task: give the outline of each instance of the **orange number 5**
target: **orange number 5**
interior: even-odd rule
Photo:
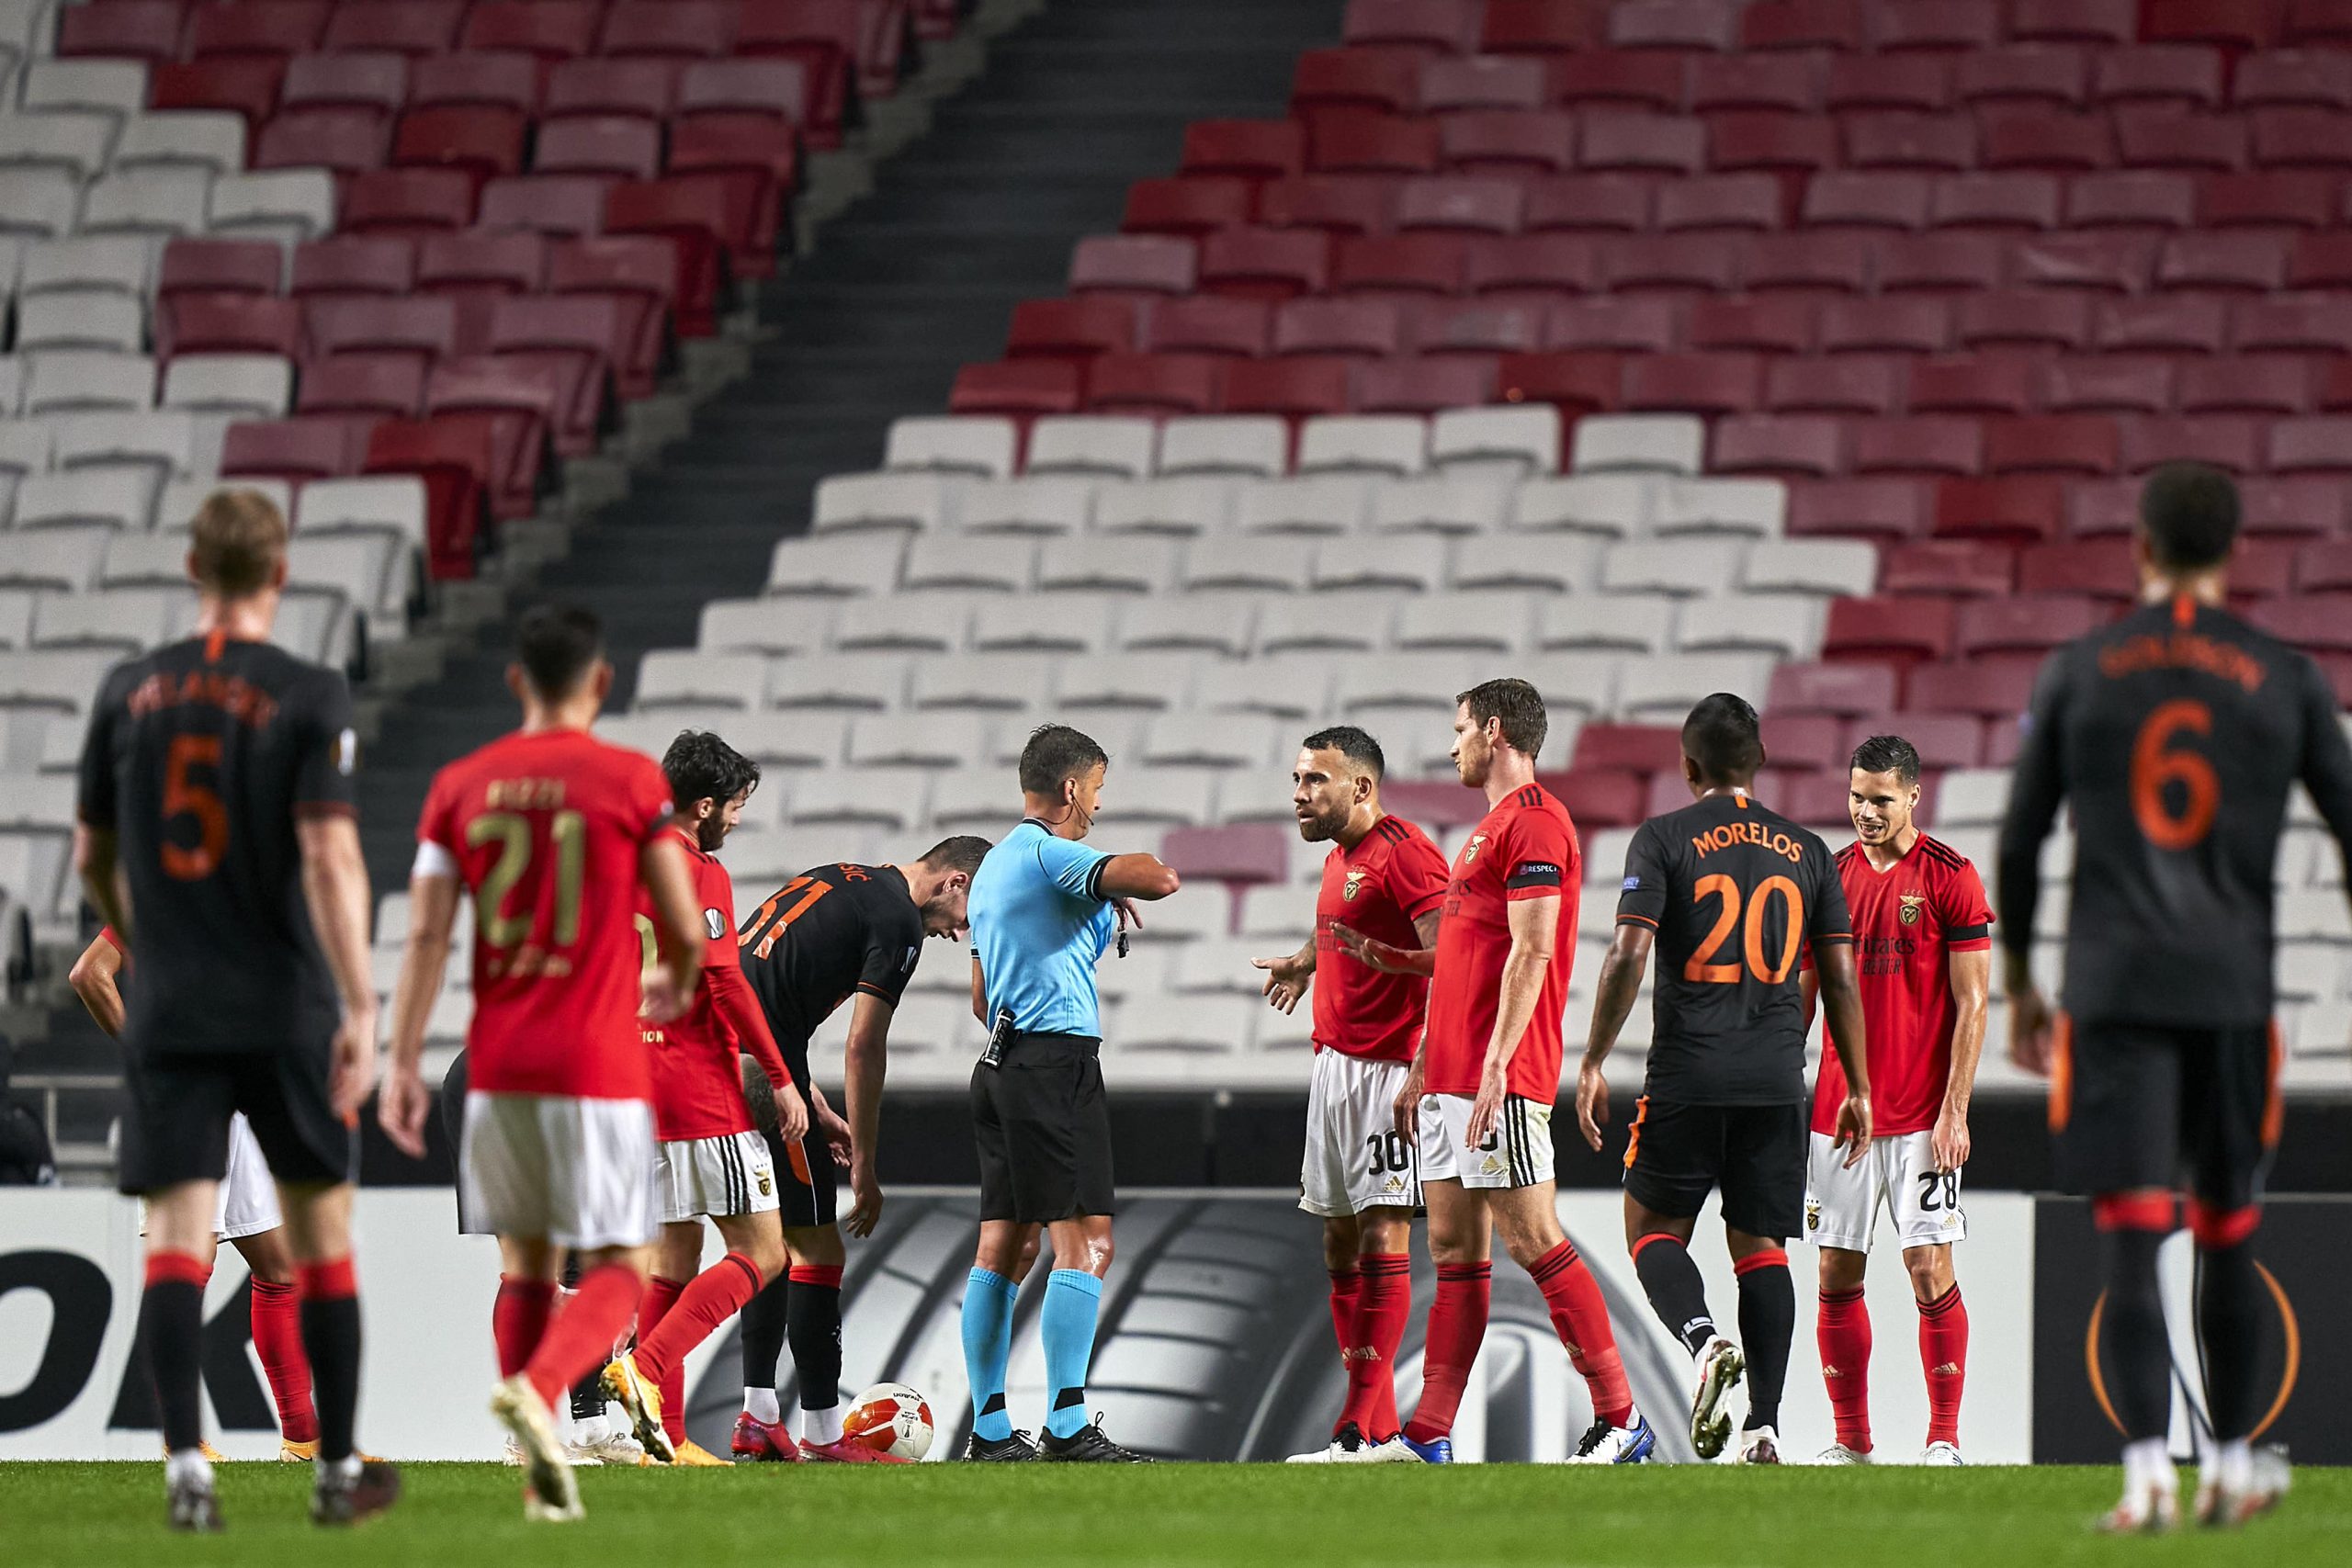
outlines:
[[[2211,734],[2212,717],[2207,704],[2187,698],[2164,703],[2151,713],[2140,729],[2132,756],[2131,788],[2134,814],[2143,835],[2158,849],[2176,852],[2192,848],[2208,835],[2217,811],[2222,786],[2211,761],[2195,751],[2167,747],[2184,729],[2200,738]],[[2186,795],[2177,813],[2167,799],[2165,786],[2176,782]]]
[[[228,841],[229,826],[226,809],[215,790],[191,782],[187,776],[190,766],[219,767],[223,744],[218,736],[181,735],[173,738],[168,748],[162,811],[166,820],[186,817],[196,819],[200,842],[193,850],[165,841],[161,848],[162,867],[168,875],[182,881],[202,880],[217,870]]]

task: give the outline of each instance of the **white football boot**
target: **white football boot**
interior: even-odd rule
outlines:
[[[1722,1452],[1730,1437],[1732,1421],[1723,1407],[1729,1393],[1737,1386],[1745,1373],[1745,1359],[1738,1345],[1718,1334],[1702,1348],[1695,1359],[1695,1386],[1690,1422],[1690,1437],[1699,1458],[1712,1460]]]
[[[1774,1427],[1769,1425],[1744,1430],[1740,1437],[1740,1446],[1736,1462],[1745,1465],[1763,1464],[1777,1465],[1781,1463],[1778,1435]]]
[[[1818,1455],[1814,1461],[1816,1465],[1832,1466],[1869,1465],[1875,1462],[1872,1451],[1854,1450],[1842,1442],[1833,1444]]]
[[[1919,1461],[1922,1465],[1936,1467],[1962,1467],[1965,1461],[1955,1443],[1939,1440],[1928,1444],[1922,1450]]]
[[[2222,1454],[2208,1464],[2201,1474],[2193,1509],[2199,1524],[2211,1528],[2235,1528],[2274,1508],[2288,1492],[2292,1476],[2284,1450],[2273,1446]]]

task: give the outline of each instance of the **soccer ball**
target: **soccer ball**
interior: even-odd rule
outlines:
[[[918,1391],[903,1383],[885,1382],[872,1386],[856,1396],[842,1421],[843,1436],[848,1439],[908,1461],[922,1461],[929,1451],[935,1435],[932,1413],[925,1397]]]

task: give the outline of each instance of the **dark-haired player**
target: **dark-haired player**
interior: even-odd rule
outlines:
[[[1810,947],[1849,1090],[1834,1119],[1834,1142],[1851,1165],[1868,1155],[1871,1128],[1864,1031],[1845,896],[1830,852],[1817,836],[1753,801],[1748,787],[1766,757],[1754,708],[1736,695],[1714,693],[1694,707],[1682,728],[1683,772],[1695,804],[1644,823],[1629,849],[1615,935],[1603,964],[1577,1089],[1578,1120],[1589,1145],[1600,1150],[1609,1101],[1602,1066],[1636,998],[1653,945],[1659,947],[1653,1043],[1624,1159],[1626,1235],[1637,1272],[1657,1315],[1695,1359],[1690,1437],[1701,1458],[1718,1455],[1731,1434],[1724,1397],[1748,1373],[1749,1404],[1738,1456],[1743,1462],[1780,1462],[1777,1426],[1796,1309],[1783,1243],[1801,1226],[1807,1156],[1804,1012],[1797,970]],[[1738,1286],[1742,1347],[1718,1330],[1687,1247],[1709,1190],[1718,1190]]]
[[[1443,855],[1415,824],[1384,811],[1379,791],[1385,761],[1376,740],[1359,728],[1340,725],[1306,737],[1294,767],[1294,809],[1304,840],[1330,842],[1317,897],[1314,936],[1294,954],[1256,959],[1270,1003],[1288,1014],[1314,984],[1314,1061],[1301,1179],[1300,1208],[1322,1217],[1333,1321],[1347,1383],[1347,1397],[1328,1448],[1294,1457],[1299,1462],[1419,1461],[1400,1439],[1392,1367],[1410,1307],[1409,1225],[1421,1199],[1413,1142],[1395,1127],[1394,1108],[1420,1038],[1429,985],[1420,974],[1374,968],[1350,950],[1368,940],[1413,951],[1433,949],[1448,877]]]
[[[679,1465],[723,1466],[728,1462],[685,1438],[684,1362],[691,1351],[781,1273],[786,1261],[775,1165],[746,1103],[739,1058],[748,1054],[765,1080],[782,1129],[793,1139],[806,1133],[808,1116],[736,954],[733,885],[717,856],[759,782],[759,767],[712,733],[689,730],[676,736],[662,761],[676,808],[671,827],[686,847],[706,943],[701,977],[691,1006],[682,1017],[646,1034],[652,1050],[661,1232],[646,1294],[638,1314],[636,1348],[616,1357],[603,1373],[604,1391],[626,1407],[658,1409],[659,1443],[637,1434],[651,1452]],[[718,1265],[702,1269],[703,1217],[709,1217],[728,1248]],[[640,931],[651,947],[652,921],[640,912]]]
[[[501,1376],[490,1406],[525,1456],[527,1519],[580,1517],[578,1488],[551,1418],[555,1401],[606,1359],[637,1314],[657,1220],[652,1071],[639,1017],[668,1024],[695,995],[707,939],[684,841],[667,829],[673,811],[670,784],[652,758],[601,741],[589,733],[613,682],[598,620],[585,609],[543,605],[523,615],[506,682],[523,706],[523,728],[441,769],[426,795],[411,886],[412,926],[393,998],[392,1056],[379,1116],[396,1145],[420,1156],[429,1100],[418,1070],[430,1007],[441,989],[461,886],[476,899],[467,1105],[459,1162],[462,1212],[499,1238],[503,1270],[492,1321]],[[640,884],[650,893],[661,964],[643,974],[635,906]],[[580,1255],[579,1285],[558,1309],[557,1290],[567,1252]],[[641,1438],[649,1428],[642,1403],[628,1411]]]
[[[1959,1184],[1970,1149],[1968,1112],[1985,1022],[1990,970],[1990,910],[1973,864],[1914,825],[1921,788],[1917,749],[1898,735],[1868,738],[1850,758],[1849,812],[1858,839],[1835,857],[1852,922],[1873,1089],[1873,1139],[1868,1159],[1844,1161],[1836,1145],[1837,1117],[1849,1090],[1836,1051],[1823,1055],[1813,1100],[1806,1213],[1807,1233],[1819,1248],[1817,1336],[1838,1440],[1820,1457],[1828,1463],[1868,1463],[1872,1453],[1867,1397],[1871,1328],[1862,1284],[1877,1213],[1883,1203],[1895,1225],[1920,1314],[1918,1341],[1931,1412],[1922,1462],[1959,1465],[1958,1426],[1968,1342],[1968,1320],[1952,1266],[1952,1245],[1966,1235]],[[1818,988],[1809,964],[1804,973],[1808,1018]]]
[[[835,1170],[829,1143],[848,1145],[853,1203],[846,1228],[861,1238],[872,1233],[884,1203],[876,1166],[889,1026],[928,937],[956,939],[965,931],[970,880],[990,846],[986,839],[961,835],[943,840],[909,865],[831,863],[809,868],[763,901],[730,936],[752,994],[778,1043],[792,1082],[806,1093],[819,1126],[784,1127],[761,1101],[763,1085],[746,1084],[778,1169],[789,1278],[769,1283],[743,1310],[741,1327],[745,1406],[729,1445],[739,1458],[757,1461],[876,1462],[889,1457],[842,1437],[840,1387],[842,1351],[841,1283],[846,1256],[836,1214]],[[846,1124],[831,1115],[811,1077],[808,1043],[822,1021],[854,996],[844,1074]],[[792,1346],[802,1427],[797,1446],[785,1429],[775,1381],[786,1342]]]
[[[2171,1359],[2157,1285],[2156,1256],[2185,1186],[2199,1263],[2197,1321],[2214,1445],[2198,1491],[2198,1517],[2233,1525],[2277,1502],[2288,1484],[2284,1461],[2251,1450],[2249,1437],[2259,1413],[2256,1326],[2265,1309],[2253,1251],[2264,1171],[2279,1128],[2273,1010],[2273,871],[2290,785],[2302,781],[2339,845],[2352,844],[2352,763],[2328,681],[2310,659],[2246,625],[2224,608],[2240,511],[2232,481],[2199,464],[2159,468],[2143,487],[2133,546],[2143,604],[2132,614],[2052,653],[2036,684],[1999,843],[1999,895],[2012,1052],[2025,1066],[2052,1073],[2050,1116],[2062,1179],[2090,1198],[2106,1245],[2105,1319],[2116,1414],[2125,1433],[2123,1498],[2104,1521],[2112,1529],[2165,1529],[2177,1519],[2177,1482],[2167,1446]],[[2038,854],[2062,802],[2071,802],[2077,834],[2063,1002],[2055,1025],[2028,966],[2040,893]]]
[[[268,642],[287,577],[288,525],[276,505],[252,490],[214,491],[195,516],[187,564],[198,592],[197,635],[118,665],[99,690],[80,763],[75,859],[88,899],[141,956],[123,1032],[127,1100],[119,1186],[148,1200],[147,1258],[139,1328],[150,1352],[165,1439],[169,1523],[179,1530],[220,1529],[211,1467],[201,1450],[201,1300],[234,1116],[243,1111],[274,1175],[295,1265],[320,1437],[311,1517],[344,1524],[390,1506],[399,1493],[397,1472],[357,1454],[353,1442],[360,1365],[360,1325],[350,1230],[355,1151],[352,1122],[376,1079],[376,1001],[368,963],[368,886],[354,815],[355,739],[345,677],[288,654]]]
[[[1488,1320],[1493,1235],[1536,1282],[1572,1363],[1587,1382],[1595,1415],[1574,1460],[1589,1463],[1644,1462],[1655,1448],[1655,1433],[1634,1405],[1600,1286],[1557,1220],[1551,1122],[1564,1060],[1561,1026],[1576,946],[1582,859],[1567,809],[1535,780],[1535,762],[1549,725],[1541,695],[1524,680],[1487,681],[1458,695],[1452,754],[1462,784],[1483,792],[1490,807],[1453,864],[1434,951],[1408,952],[1364,939],[1347,949],[1374,967],[1432,975],[1422,1047],[1395,1103],[1397,1130],[1415,1136],[1438,1289],[1428,1319],[1423,1392],[1404,1439],[1424,1461],[1451,1462],[1450,1429]]]

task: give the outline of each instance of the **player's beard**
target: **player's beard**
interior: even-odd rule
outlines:
[[[720,817],[715,815],[695,824],[695,836],[697,846],[704,853],[716,854],[721,849],[728,834],[728,829]]]
[[[1350,814],[1349,809],[1343,807],[1322,814],[1300,818],[1300,829],[1303,840],[1309,842],[1327,841],[1337,839],[1345,829]]]

